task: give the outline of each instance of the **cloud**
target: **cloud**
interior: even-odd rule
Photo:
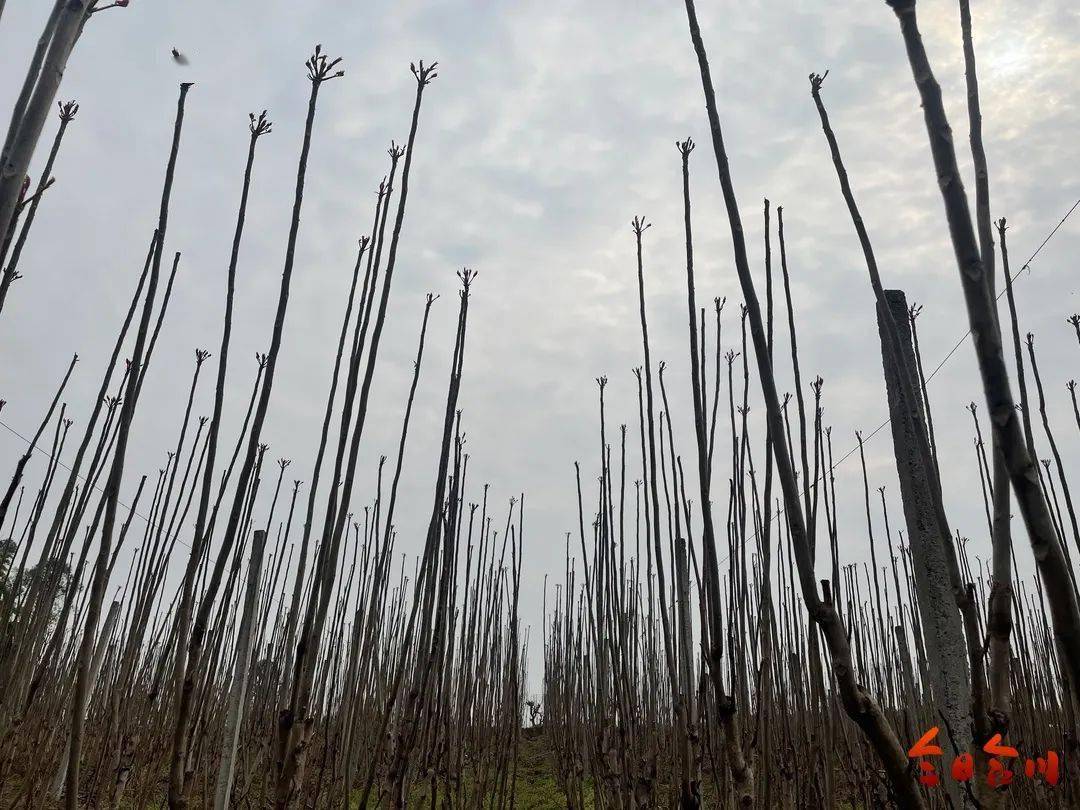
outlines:
[[[644,2],[389,2],[225,3],[194,0],[180,7],[145,2],[93,18],[79,43],[59,96],[80,101],[22,268],[0,323],[0,395],[10,401],[1,418],[22,433],[31,432],[74,350],[82,359],[65,400],[79,430],[153,231],[178,81],[193,78],[167,246],[183,253],[176,291],[137,418],[123,494],[162,465],[177,433],[197,346],[218,352],[224,281],[247,140],[247,112],[269,108],[276,129],[260,143],[240,266],[225,445],[239,427],[258,351],[265,351],[279,283],[307,91],[302,64],[315,41],[344,58],[347,76],[323,89],[311,158],[285,342],[265,436],[272,456],[294,459],[288,474],[308,481],[357,240],[367,233],[390,139],[405,139],[413,95],[409,61],[439,59],[441,75],[425,97],[402,243],[365,437],[354,512],[371,502],[379,455],[394,455],[426,291],[437,292],[403,478],[399,549],[416,553],[430,506],[457,302],[455,270],[467,265],[479,271],[471,311],[462,400],[474,500],[489,481],[493,503],[526,492],[524,618],[538,634],[544,574],[562,571],[564,533],[577,525],[572,462],[581,461],[584,482],[598,473],[597,375],[608,374],[608,436],[622,421],[637,429],[636,384],[629,370],[642,362],[631,216],[642,214],[655,224],[646,236],[646,285],[654,361],[665,359],[679,453],[690,453],[682,210],[676,139],[695,137],[692,184],[699,303],[725,295],[724,345],[739,349],[739,298],[696,67],[679,6]],[[926,307],[918,323],[926,364],[934,367],[967,326],[917,98],[893,17],[883,3],[721,3],[701,12],[754,270],[763,279],[762,198],[783,206],[803,379],[826,378],[824,405],[837,459],[887,414],[871,291],[809,94],[806,75],[829,68],[824,94],[886,282]],[[1074,73],[1080,68],[1080,21],[1065,2],[1024,8],[998,0],[978,6],[975,22],[994,214],[1008,216],[1015,270],[1080,194],[1080,181],[1066,167],[1080,164]],[[1034,330],[1051,413],[1067,460],[1078,452],[1064,381],[1075,374],[1078,347],[1063,318],[1079,307],[1071,261],[1080,245],[1076,222],[1070,220],[1017,283],[1024,330]],[[970,349],[964,344],[930,385],[950,519],[985,557],[986,532],[966,402],[982,400]],[[955,10],[946,5],[925,10],[924,29],[968,174],[963,68]],[[15,4],[0,24],[0,108],[10,107],[44,13],[33,4]],[[841,552],[849,561],[867,556],[857,455],[839,467]],[[888,430],[867,446],[872,485],[884,484],[899,516]],[[791,390],[786,323],[778,309],[776,329],[782,388]],[[760,441],[762,407],[751,385],[751,425]],[[196,413],[209,413],[211,391],[205,370]],[[192,57],[183,71],[168,58],[174,44]],[[0,453],[13,460],[23,447],[5,434]],[[783,302],[775,237],[776,302]],[[631,481],[640,462],[630,441]],[[733,370],[741,396],[741,358]]]

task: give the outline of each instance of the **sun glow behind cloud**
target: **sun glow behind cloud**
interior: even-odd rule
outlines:
[[[1006,43],[1003,47],[988,54],[988,66],[990,73],[999,79],[1007,79],[1032,69],[1036,56],[1032,51],[1027,42],[1022,40]]]
[[[609,419],[637,425],[636,391],[630,369],[641,362],[630,216],[641,213],[654,223],[646,245],[646,282],[654,357],[667,360],[676,427],[687,420],[685,291],[676,138],[699,140],[692,169],[699,300],[726,294],[724,347],[739,347],[738,297],[696,69],[679,4],[524,0],[514,3],[373,1],[363,14],[338,0],[268,0],[257,31],[250,30],[250,4],[192,0],[184,10],[149,2],[86,33],[60,93],[84,106],[57,168],[60,192],[41,208],[40,233],[62,229],[67,238],[35,242],[0,328],[0,394],[11,400],[3,417],[18,426],[34,424],[72,350],[85,357],[69,401],[86,403],[117,324],[117,290],[129,290],[156,198],[178,76],[168,54],[173,41],[192,55],[193,92],[169,237],[185,258],[132,453],[131,476],[156,469],[176,424],[180,382],[163,370],[188,363],[192,345],[215,347],[219,338],[221,269],[228,252],[248,110],[270,107],[277,126],[260,154],[241,268],[236,357],[264,350],[291,196],[306,85],[298,70],[309,46],[319,40],[346,56],[346,78],[326,93],[313,153],[283,365],[266,432],[274,454],[293,458],[297,477],[307,478],[314,426],[320,422],[342,292],[359,230],[366,230],[388,140],[401,137],[411,99],[410,59],[438,57],[445,69],[425,102],[414,186],[365,448],[365,461],[397,446],[398,409],[407,391],[423,292],[442,292],[430,332],[450,335],[455,270],[466,262],[479,271],[462,403],[478,482],[491,480],[500,498],[527,491],[525,622],[538,629],[543,573],[562,571],[562,532],[576,526],[571,464],[596,467],[596,375],[609,375]],[[778,0],[744,3],[725,1],[701,10],[754,268],[761,269],[761,197],[785,206],[788,249],[804,373],[826,377],[826,415],[840,454],[885,414],[873,311],[859,253],[804,81],[809,70],[831,69],[826,98],[886,280],[927,306],[918,329],[932,364],[959,338],[962,303],[917,99],[893,16],[883,2]],[[1071,166],[1080,164],[1075,78],[1080,69],[1080,22],[1072,0],[981,0],[973,9],[994,215],[1010,218],[1010,245],[1022,261],[1080,192]],[[1078,247],[1075,225],[1062,231],[1018,287],[1027,327],[1039,334],[1044,367],[1056,369],[1050,406],[1071,420],[1061,381],[1076,371],[1076,346],[1061,325],[1078,304],[1064,285]],[[964,404],[980,396],[966,345],[932,385],[942,455],[948,455],[950,520],[982,543],[984,530]],[[963,64],[956,3],[920,3],[923,31],[944,93],[962,160],[967,137]],[[439,396],[450,358],[443,341],[432,340],[406,466],[404,503],[427,499]],[[8,4],[0,34],[0,64],[8,77],[21,76],[28,54],[9,46],[42,23],[33,4]],[[865,551],[861,505],[840,503],[843,553],[853,560]],[[886,431],[867,448],[872,477],[896,494]],[[401,515],[402,550],[414,554],[423,527]],[[9,109],[19,86],[10,79],[0,86],[0,109]],[[368,463],[356,508],[372,494],[374,463]],[[230,431],[240,422],[243,394],[231,394]],[[45,326],[31,316],[34,310],[66,313]],[[78,300],[70,298],[71,267],[81,271]],[[246,386],[250,369],[237,363],[237,387]],[[5,459],[18,448],[0,435]]]

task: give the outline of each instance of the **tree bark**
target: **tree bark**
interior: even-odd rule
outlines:
[[[266,537],[266,531],[256,530],[254,534],[242,615],[235,648],[235,666],[223,732],[223,744],[216,785],[214,805],[215,810],[225,810],[229,805],[237,745],[245,707],[250,668],[256,604],[260,588],[261,569]]]
[[[1080,611],[1065,556],[1040,486],[1038,470],[1028,451],[1016,412],[996,317],[994,302],[985,279],[985,271],[956,157],[940,87],[934,76],[918,27],[915,0],[887,0],[898,18],[912,72],[922,103],[926,128],[964,294],[970,327],[993,431],[1004,457],[1050,606],[1057,645],[1062,654],[1062,662],[1074,700],[1080,693]]]
[[[68,59],[87,18],[90,0],[58,0],[54,15],[50,17],[51,37],[45,57],[24,112],[12,121],[8,137],[10,141],[0,169],[0,234],[6,234],[16,212],[20,190],[46,119],[60,85]]]
[[[884,290],[896,332],[895,353],[888,350],[890,324],[879,306],[878,317],[894,455],[910,549],[926,650],[930,663],[934,704],[943,717],[961,753],[970,749],[972,717],[971,702],[972,691],[965,654],[965,634],[953,592],[945,544],[952,538],[941,536],[944,529],[937,520],[932,481],[936,475],[919,449],[914,430],[926,430],[922,402],[909,400],[900,381],[900,374],[909,374],[915,366],[906,299],[902,290]],[[961,792],[954,780],[945,780],[955,803],[961,800]],[[902,362],[907,370],[897,367]]]

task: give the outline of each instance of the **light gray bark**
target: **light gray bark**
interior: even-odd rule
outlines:
[[[91,692],[98,681],[104,660],[104,655],[114,631],[120,615],[121,601],[113,601],[98,638],[97,645],[92,659],[90,676]],[[67,761],[62,761],[57,769],[52,788],[53,797],[58,800],[62,798],[67,770]],[[70,730],[67,743],[65,750],[70,746]],[[84,713],[90,709],[86,706]]]
[[[971,691],[963,626],[950,580],[948,555],[944,544],[951,542],[948,525],[941,525],[935,502],[935,474],[920,450],[913,430],[926,430],[922,401],[906,402],[899,375],[915,368],[915,362],[905,296],[901,290],[884,290],[897,330],[896,356],[888,350],[887,321],[879,310],[878,319],[896,465],[902,499],[926,651],[928,657],[934,704],[944,718],[946,725],[940,743],[948,754],[953,740],[961,753],[971,748]],[[956,806],[963,806],[959,788],[954,781],[944,780]],[[906,364],[907,371],[897,368],[897,361]]]
[[[54,102],[68,59],[86,20],[90,0],[64,0],[63,5],[50,19],[50,26],[55,21],[48,47],[40,72],[34,81],[33,91],[21,116],[18,107],[11,123],[8,135],[9,144],[0,169],[0,234],[7,233],[16,211],[20,190],[45,122]]]
[[[236,644],[235,665],[223,735],[223,747],[216,785],[214,806],[216,810],[224,810],[228,807],[232,784],[237,743],[242,719],[250,668],[252,642],[254,637],[253,628],[260,585],[262,563],[266,534],[264,530],[255,530],[254,535],[245,594],[243,611]]]

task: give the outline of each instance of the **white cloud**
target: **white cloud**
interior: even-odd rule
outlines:
[[[78,430],[140,265],[154,220],[178,81],[193,77],[168,244],[184,254],[175,296],[136,426],[125,493],[160,466],[178,428],[195,345],[217,351],[225,270],[247,138],[246,113],[269,107],[276,130],[261,143],[240,267],[227,436],[236,429],[254,369],[251,355],[265,348],[277,292],[307,91],[302,64],[315,41],[345,58],[346,77],[324,88],[313,146],[286,341],[265,436],[273,455],[293,458],[290,476],[308,478],[357,237],[366,233],[390,138],[405,139],[413,94],[409,61],[440,59],[440,75],[425,97],[403,242],[363,450],[363,483],[352,509],[369,500],[379,453],[394,454],[425,292],[438,291],[404,475],[401,549],[415,552],[431,489],[456,306],[456,269],[466,264],[480,271],[471,312],[462,403],[473,485],[491,481],[494,503],[526,491],[525,620],[537,628],[544,572],[561,572],[563,535],[576,525],[572,462],[580,459],[586,481],[598,465],[596,376],[607,373],[609,430],[624,420],[636,432],[636,387],[630,371],[640,360],[631,216],[647,216],[646,279],[654,358],[669,360],[668,384],[685,454],[690,451],[680,184],[675,140],[692,135],[701,145],[692,158],[699,302],[726,294],[725,344],[739,341],[738,294],[695,64],[678,3],[391,2],[222,3],[194,0],[179,7],[145,2],[94,19],[79,44],[59,95],[80,102],[22,268],[0,323],[0,395],[10,401],[1,418],[23,432],[31,430],[73,351],[82,357],[67,399]],[[808,72],[832,69],[824,93],[886,281],[926,307],[919,324],[926,361],[933,367],[967,326],[917,100],[893,16],[883,2],[723,3],[701,11],[748,240],[760,279],[763,196],[784,207],[804,380],[825,376],[825,407],[837,458],[886,415],[871,292],[807,88]],[[1013,4],[979,3],[975,23],[995,216],[1008,215],[1015,269],[1080,193],[1075,75],[1080,66],[1080,23],[1068,3]],[[1075,220],[1046,248],[1017,289],[1026,329],[1036,331],[1043,375],[1066,459],[1078,450],[1063,382],[1075,374],[1078,348],[1063,319],[1078,307],[1072,260],[1080,244]],[[963,345],[931,387],[941,453],[951,472],[946,493],[953,526],[986,544],[966,402],[981,399],[969,348]],[[960,148],[967,134],[958,20],[946,4],[925,9],[924,27]],[[0,30],[0,109],[9,109],[44,11],[27,3],[7,6]],[[852,558],[865,553],[857,456],[841,467],[841,551]],[[872,478],[896,493],[886,430],[868,448]],[[192,67],[180,71],[167,56],[173,44],[191,56]],[[0,436],[0,454],[13,460],[21,446],[11,436]],[[777,317],[778,358],[787,352],[786,323]],[[210,411],[205,370],[198,413]]]

